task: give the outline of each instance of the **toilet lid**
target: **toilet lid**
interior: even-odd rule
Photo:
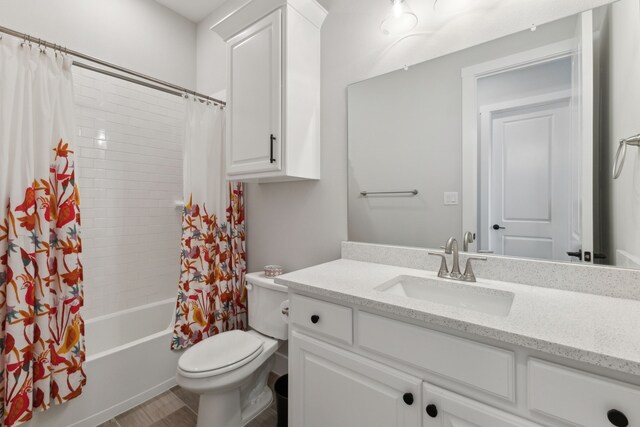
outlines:
[[[219,334],[215,336],[207,338],[196,344],[185,352],[180,358],[178,364],[180,369],[186,372],[197,373],[219,370],[232,365],[239,367],[248,363],[260,354],[264,342],[252,334],[237,330],[233,330]]]

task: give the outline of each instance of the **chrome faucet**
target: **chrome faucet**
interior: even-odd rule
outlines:
[[[474,233],[468,231],[464,233],[463,240],[463,252],[469,252],[469,244],[474,242],[475,238]]]
[[[441,257],[441,263],[438,273],[438,277],[470,282],[476,282],[476,278],[472,268],[472,260],[487,261],[487,257],[467,256],[464,274],[460,272],[459,261],[459,251],[457,241],[454,237],[448,238],[448,240],[444,248],[444,253],[434,252],[430,252],[427,254]],[[446,258],[445,254],[449,255],[453,255],[451,272],[448,270]]]
[[[458,279],[462,276],[459,265],[459,252],[457,240],[453,237],[450,237],[446,243],[444,252],[448,255],[453,255],[453,259],[452,263],[453,263],[451,270],[449,274],[449,278]]]

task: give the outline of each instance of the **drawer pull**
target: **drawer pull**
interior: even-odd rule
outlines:
[[[403,396],[403,400],[406,404],[410,406],[413,404],[414,400],[413,394],[411,393],[405,393]]]
[[[317,324],[318,323],[320,319],[319,315],[312,315],[311,317],[311,321],[313,324]]]
[[[427,414],[432,418],[436,418],[438,414],[438,410],[435,404],[429,404],[428,406],[427,404],[426,410]]]
[[[614,409],[607,411],[607,417],[611,424],[617,427],[626,427],[630,424],[625,414],[618,410]]]

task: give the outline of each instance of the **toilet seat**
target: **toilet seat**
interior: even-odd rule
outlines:
[[[238,330],[232,330],[203,340],[187,350],[179,359],[178,368],[185,377],[195,377],[216,376],[231,371],[247,364],[260,355],[263,350],[264,341],[253,334]]]

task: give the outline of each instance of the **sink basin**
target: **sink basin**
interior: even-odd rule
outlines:
[[[427,278],[401,275],[377,287],[376,290],[386,293],[465,309],[503,317],[509,315],[514,296],[512,292],[497,290],[480,286],[475,283],[459,283],[451,280],[436,278]]]

